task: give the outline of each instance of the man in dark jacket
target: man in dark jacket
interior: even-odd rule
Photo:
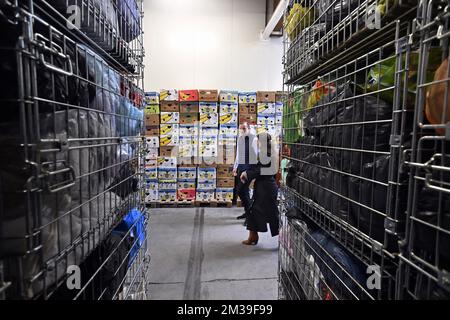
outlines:
[[[239,129],[240,133],[237,145],[236,159],[234,164],[233,173],[235,177],[240,177],[242,173],[253,168],[257,164],[258,144],[256,135],[252,133],[248,122],[240,125]],[[245,213],[237,218],[238,220],[247,218],[251,204],[249,192],[249,186],[251,181],[243,182],[239,178],[236,187],[236,193],[240,198],[244,207]]]

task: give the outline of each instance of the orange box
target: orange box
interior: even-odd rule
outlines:
[[[149,127],[156,126],[158,126],[160,123],[160,115],[158,114],[145,114],[145,125]]]
[[[179,189],[178,192],[178,200],[181,201],[192,201],[196,199],[196,189]]]
[[[206,102],[217,102],[219,98],[219,95],[218,90],[200,90],[199,93],[199,101]]]
[[[194,102],[199,101],[199,94],[198,90],[180,90],[179,93],[179,101],[182,102]]]

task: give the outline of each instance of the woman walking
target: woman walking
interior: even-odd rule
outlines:
[[[279,232],[279,213],[277,203],[278,187],[276,183],[275,176],[278,171],[278,153],[270,135],[266,133],[258,134],[259,158],[258,165],[254,166],[241,174],[240,178],[243,183],[255,181],[253,199],[249,214],[246,220],[247,229],[249,233],[248,239],[242,242],[245,245],[257,245],[259,238],[258,232],[268,232],[267,224],[269,224],[270,230],[273,237],[277,236]]]

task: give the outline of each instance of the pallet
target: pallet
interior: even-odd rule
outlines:
[[[218,202],[214,200],[212,201],[195,201],[195,206],[198,207],[215,207],[213,208],[217,207],[218,203]]]
[[[195,200],[189,201],[183,200],[185,201],[174,201],[162,202],[148,203],[145,205],[149,208],[154,208],[152,209],[161,208],[168,208],[189,207],[209,207],[213,208],[220,207],[232,208],[234,206],[233,205],[232,201],[197,201]]]
[[[217,207],[225,207],[229,208],[233,207],[233,205],[232,201],[217,201]]]
[[[178,207],[194,207],[195,205],[195,200],[184,200],[180,201],[180,199],[177,204]]]

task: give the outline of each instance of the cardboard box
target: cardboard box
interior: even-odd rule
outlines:
[[[217,144],[211,145],[204,144],[202,143],[199,147],[199,156],[205,158],[213,158],[217,157],[218,153],[218,146]]]
[[[275,114],[276,112],[276,104],[274,103],[258,103],[258,107],[257,111],[258,115]]]
[[[200,115],[200,126],[205,127],[217,127],[219,124],[219,115],[216,113],[205,113],[201,112]]]
[[[287,93],[285,93],[281,91],[277,91],[276,94],[275,100],[276,102],[280,102],[282,103],[286,101],[287,99],[287,95],[288,97]]]
[[[194,102],[199,101],[199,94],[198,90],[180,90],[179,93],[179,101],[182,102]]]
[[[236,158],[236,148],[235,146],[223,145],[219,145],[218,150],[218,164],[223,165],[227,164],[228,165],[234,165]]]
[[[284,103],[280,102],[277,102],[276,105],[276,113],[283,113],[284,111]]]
[[[258,115],[258,125],[261,126],[274,126],[276,121],[275,114],[268,114],[264,116],[260,115]]]
[[[206,190],[198,189],[196,191],[196,200],[200,202],[210,202],[215,201],[215,189]]]
[[[216,187],[216,180],[204,180],[200,181],[200,179],[197,183],[197,188],[200,189],[215,189]]]
[[[194,181],[197,177],[197,168],[195,167],[179,167],[178,170],[178,179],[194,179]]]
[[[200,102],[199,105],[199,109],[200,113],[206,114],[211,113],[218,113],[218,103],[216,102]]]
[[[177,193],[176,189],[172,190],[159,190],[159,201],[162,202],[176,202],[177,200]]]
[[[146,105],[144,111],[145,114],[159,114],[160,112],[160,105],[158,104],[153,104],[149,105]]]
[[[219,122],[221,125],[226,124],[232,124],[237,125],[238,120],[237,115],[236,113],[230,113],[226,114],[220,115],[220,119]]]
[[[199,103],[197,102],[181,102],[180,105],[180,113],[199,113]]]
[[[218,140],[219,147],[222,146],[231,146],[235,147],[237,143],[237,137],[233,135],[220,135],[219,138],[219,142]]]
[[[167,135],[161,135],[160,138],[160,145],[161,147],[172,146],[178,146],[179,144],[179,135],[177,134],[171,134]]]
[[[144,182],[145,185],[144,186],[145,190],[158,190],[158,186],[159,184],[158,180],[154,179],[146,179]]]
[[[158,185],[159,191],[166,190],[176,190],[178,186],[176,180],[160,180]]]
[[[146,143],[147,149],[155,149],[159,148],[160,145],[159,140],[159,136],[146,136],[145,139],[146,139]]]
[[[237,91],[223,90],[221,91],[220,92],[219,101],[222,102],[231,102],[238,103],[239,98],[239,94]]]
[[[239,109],[239,108],[237,103],[232,103],[228,102],[228,103],[223,102],[221,103],[220,104],[220,115],[222,115],[232,113],[238,113]]]
[[[151,180],[154,180],[158,179],[158,172],[157,167],[147,167],[144,169],[145,179]]]
[[[199,100],[205,102],[217,102],[219,98],[218,90],[199,90]]]
[[[218,141],[218,136],[214,135],[208,135],[204,136],[200,136],[199,139],[199,145],[209,146],[216,145],[217,145]]]
[[[233,136],[237,136],[238,134],[238,126],[236,125],[220,125],[219,132],[220,135]]]
[[[180,124],[195,124],[198,122],[198,118],[199,118],[198,114],[194,113],[181,113],[180,116]]]
[[[198,136],[180,136],[179,140],[180,146],[188,146],[197,145],[198,143]]]
[[[158,173],[158,179],[161,180],[177,180],[177,169],[175,168],[159,168]]]
[[[255,92],[240,92],[239,95],[239,104],[255,104],[257,101],[257,93]]]
[[[157,92],[146,92],[145,95],[145,105],[158,104],[159,104],[160,100],[159,93]]]
[[[276,101],[276,92],[266,91],[258,91],[257,94],[257,102],[260,103],[275,103]]]
[[[203,137],[209,136],[213,136],[217,137],[219,134],[219,129],[217,128],[201,128],[200,133],[200,138]]]
[[[179,146],[178,157],[183,158],[187,158],[194,157],[198,155],[198,145],[196,144],[192,144],[188,145],[181,145]]]
[[[157,167],[157,160],[158,154],[155,155],[157,156],[150,155],[147,153],[145,157],[145,167]]]
[[[179,124],[162,124],[160,127],[160,134],[161,136],[168,135],[179,135]]]
[[[257,115],[255,114],[240,114],[239,117],[239,125],[246,123],[247,123],[250,125],[256,125],[257,123]]]
[[[177,101],[162,101],[160,107],[161,112],[178,112],[180,111],[179,102]]]
[[[149,127],[146,127],[145,134],[147,136],[156,136],[160,135],[160,127],[158,126],[153,126]]]
[[[178,189],[178,200],[181,201],[195,201],[196,197],[196,189],[194,188],[192,189]]]
[[[199,181],[210,180],[216,180],[217,176],[217,169],[214,167],[200,167],[197,169],[198,175],[198,177],[197,177]]]
[[[158,168],[177,168],[177,158],[175,157],[158,157]]]
[[[147,151],[146,156],[153,158],[157,158],[159,154],[159,148],[151,148],[147,149]]]
[[[194,179],[180,179],[182,180],[178,180],[178,189],[195,189],[196,187],[196,180]]]
[[[254,115],[252,114],[257,114],[257,105],[256,103],[254,104],[240,104],[239,107],[239,115],[245,115],[249,114]]]
[[[220,188],[234,188],[235,184],[235,180],[234,177],[232,178],[218,178],[217,181],[217,187]]]
[[[145,203],[148,204],[154,203],[158,201],[159,199],[159,194],[158,190],[146,190],[145,193]]]
[[[233,173],[233,166],[231,165],[218,165],[217,168],[217,178],[233,178],[234,180]]]
[[[160,156],[163,157],[177,157],[178,155],[178,146],[166,146],[160,148]]]
[[[174,101],[178,101],[179,97],[178,92],[178,90],[174,89],[168,89],[170,90],[162,89],[160,91],[160,102]]]
[[[183,137],[198,137],[199,133],[199,127],[197,124],[191,125],[193,124],[181,124],[179,127],[179,132],[180,138]]]
[[[161,112],[161,124],[178,124],[180,120],[180,114],[177,112]]]
[[[232,188],[217,188],[216,191],[216,200],[219,202],[232,202],[234,197],[234,189]]]
[[[281,134],[281,126],[271,125],[262,125],[257,127],[257,134],[264,133],[269,133],[273,138],[274,139]]]
[[[151,127],[158,126],[160,123],[160,115],[158,114],[150,114],[146,113],[145,116],[145,123],[146,127]]]

